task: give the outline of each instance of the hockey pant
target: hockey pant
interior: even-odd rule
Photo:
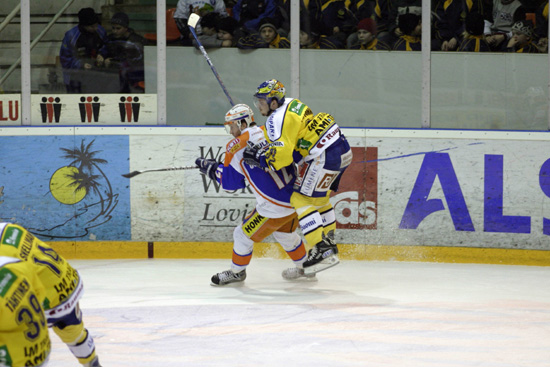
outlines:
[[[298,166],[298,175],[294,187],[294,192],[291,197],[291,204],[295,209],[298,215],[300,227],[307,243],[312,246],[322,241],[325,236],[333,238],[336,225],[336,219],[334,210],[329,200],[331,191],[337,191],[341,176],[352,160],[352,151],[345,137],[341,136],[338,141],[325,150],[318,156],[311,159],[307,159]]]
[[[296,213],[280,218],[269,218],[261,216],[255,209],[252,214],[245,219],[242,225],[236,227],[234,231],[234,243],[231,269],[235,272],[239,272],[245,269],[248,265],[252,257],[254,243],[263,241],[267,237],[272,234],[296,265],[299,266],[306,260],[306,251],[302,240],[296,231],[298,224]]]
[[[54,331],[59,337],[68,347],[72,353],[78,360],[80,364],[85,364],[91,362],[96,356],[94,340],[87,330],[84,326],[82,318],[82,314],[78,304],[72,311],[72,312],[56,320],[47,320],[53,323],[52,327]]]

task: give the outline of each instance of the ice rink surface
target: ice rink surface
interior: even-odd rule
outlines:
[[[85,290],[81,305],[86,326],[95,338],[97,350],[103,367],[260,366],[278,367],[369,366],[397,367],[416,366],[444,367],[473,366],[509,367],[515,366],[550,367],[550,267],[424,263],[346,261],[317,275],[317,281],[288,282],[281,278],[281,271],[292,264],[289,260],[253,259],[247,271],[248,277],[242,286],[210,287],[210,277],[215,273],[229,268],[229,260],[176,260],[151,259],[147,260],[70,260],[83,276]],[[66,347],[51,331],[53,345],[49,366],[58,367],[79,366]]]

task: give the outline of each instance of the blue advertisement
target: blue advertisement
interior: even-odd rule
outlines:
[[[14,222],[22,225],[42,239],[63,241],[68,240],[131,240],[130,199],[129,180],[120,176],[129,170],[129,136],[82,136],[16,136],[0,137],[0,221]]]

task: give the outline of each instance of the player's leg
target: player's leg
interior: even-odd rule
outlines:
[[[276,230],[282,224],[276,223],[277,219],[272,219],[262,216],[255,210],[244,220],[243,224],[234,229],[234,242],[231,269],[215,274],[211,280],[211,285],[224,285],[232,283],[243,282],[246,278],[246,268],[249,264],[252,257],[254,242],[260,242]]]
[[[335,239],[336,222],[336,218],[335,214],[334,209],[330,202],[323,207],[319,208],[320,213],[323,221],[323,231],[324,237],[327,237],[333,240]]]
[[[303,241],[297,232],[298,220],[296,213],[289,217],[293,218],[280,226],[277,231],[273,232],[273,236],[281,245],[288,255],[294,262],[295,266],[282,271],[282,277],[287,280],[293,280],[306,277],[303,269],[303,263],[307,258],[306,250]],[[307,277],[310,279],[315,279],[315,274]]]
[[[232,261],[230,269],[213,275],[211,279],[211,284],[217,286],[221,286],[233,283],[243,282],[246,278],[246,268],[249,264],[252,257],[253,247],[254,241],[252,240],[244,233],[241,224],[234,229],[233,238],[234,243],[233,248]]]
[[[278,232],[279,231],[273,233],[274,238],[279,242],[293,261],[296,266],[283,270],[282,277],[287,280],[294,280],[302,278],[315,279],[315,274],[305,275],[303,267],[303,264],[307,258],[307,254],[304,243],[296,231],[290,233]]]
[[[86,367],[101,367],[95,349],[95,344],[93,338],[85,327],[82,318],[82,314],[78,305],[78,303],[71,313],[59,319],[47,320],[53,323],[52,327],[54,331],[59,337],[68,347],[74,356],[78,359],[79,363]]]
[[[336,226],[335,215],[329,200],[330,192],[337,191],[341,175],[352,161],[352,154],[351,149],[345,138],[341,136],[338,141],[332,145],[318,157],[306,162],[307,169],[299,169],[300,175],[297,180],[299,184],[295,186],[295,192],[291,198],[291,203],[296,209],[300,219],[301,227],[308,224],[300,213],[314,211],[307,206],[314,206],[319,216],[322,226],[320,231],[317,227],[310,237],[304,233],[307,242],[316,245],[309,251],[308,258],[304,264],[305,273],[309,274],[318,272],[339,264],[339,260],[337,256],[338,249],[334,240],[334,233]],[[301,197],[295,194],[300,194],[307,197]],[[311,223],[317,225],[316,221]],[[301,208],[306,208],[304,212]]]

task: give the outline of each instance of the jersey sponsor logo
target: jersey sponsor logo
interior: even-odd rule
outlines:
[[[328,191],[330,188],[332,183],[336,178],[338,176],[339,172],[335,172],[337,173],[325,173],[323,177],[319,182],[316,188],[316,191]]]
[[[337,127],[336,129],[332,131],[327,134],[317,143],[316,147],[320,149],[322,148],[328,143],[336,136],[339,137],[340,130]]]
[[[252,237],[251,236],[262,224],[268,220],[268,218],[265,218],[257,213],[242,226],[243,230],[248,237]]]
[[[330,115],[322,113],[320,113],[313,118],[307,126],[309,131],[313,131],[319,136],[323,134],[330,126],[334,124],[334,120]]]
[[[0,268],[0,295],[1,297],[5,297],[5,295],[17,278],[17,276],[10,270],[6,268],[2,268],[1,270]]]
[[[275,130],[275,126],[274,122],[273,115],[271,115],[266,122],[266,129],[268,133],[268,135],[270,139],[274,139],[276,131]]]
[[[295,100],[290,103],[288,111],[289,111],[298,115],[301,115],[304,110],[306,107],[303,103],[299,102],[296,100]]]
[[[310,227],[314,225],[316,225],[317,222],[313,219],[303,224],[303,225],[300,223],[301,230],[304,231],[305,231]]]
[[[312,143],[302,138],[301,137],[298,141],[297,145],[298,149],[308,150],[311,148],[312,144]]]
[[[239,138],[235,138],[230,142],[228,143],[227,148],[227,152],[231,154],[234,154],[241,149],[241,141]]]
[[[12,359],[7,349],[7,346],[0,346],[0,366],[12,366]]]
[[[8,245],[18,248],[20,243],[23,232],[17,228],[13,227],[8,227],[5,232],[5,234],[3,238],[2,243]]]

